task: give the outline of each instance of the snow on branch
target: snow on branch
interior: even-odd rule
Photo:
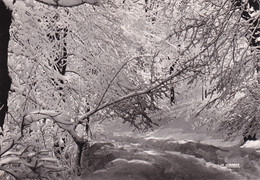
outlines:
[[[103,2],[106,0],[35,0],[35,1],[48,5],[58,6],[63,7],[72,7],[81,5],[86,3],[87,4],[98,6],[105,3]],[[3,0],[6,6],[11,10],[13,9],[13,3],[16,1],[12,0]],[[33,0],[17,0],[20,1],[25,1],[25,3],[33,5]]]
[[[81,5],[86,3],[92,5],[97,5],[97,6],[102,4],[103,2],[103,0],[35,0],[37,1],[45,4],[59,6],[67,7],[71,7]]]
[[[113,82],[119,74],[124,67],[130,62],[138,58],[149,57],[154,56],[152,55],[141,55],[143,56],[139,56],[133,57],[124,61],[124,62],[115,74],[108,85],[103,94],[98,104],[95,109],[96,110],[99,108],[105,96],[108,91],[108,90],[111,86]]]
[[[54,121],[59,127],[65,130],[69,133],[76,143],[81,143],[82,141],[82,140],[77,134],[74,130],[74,123],[70,121],[70,118],[64,114],[55,111],[45,110],[39,110],[41,111],[36,110],[38,111],[33,111],[25,114],[24,119],[29,122],[23,123],[25,123],[38,121],[42,119],[50,119]]]
[[[187,67],[180,70],[175,73],[174,73],[170,76],[157,84],[154,85],[149,88],[145,89],[146,90],[135,91],[119,98],[116,100],[112,102],[105,103],[101,105],[97,108],[94,109],[83,115],[79,118],[79,121],[82,121],[98,111],[99,111],[105,108],[115,104],[123,101],[127,99],[151,92],[158,88],[159,88],[164,84],[170,81],[170,80],[184,72],[187,68]]]

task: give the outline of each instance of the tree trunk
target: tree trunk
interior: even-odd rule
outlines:
[[[8,97],[8,93],[10,89],[11,83],[11,79],[8,73],[8,45],[10,37],[9,31],[11,23],[12,17],[12,12],[9,10],[7,8],[2,0],[0,0],[0,127],[3,128],[3,127],[5,116],[8,110],[7,101]]]

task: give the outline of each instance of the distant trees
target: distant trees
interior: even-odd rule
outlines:
[[[208,46],[207,51],[208,55],[204,54],[202,55],[209,61],[205,65],[201,72],[207,74],[210,82],[210,89],[208,93],[212,97],[210,102],[204,107],[210,107],[214,104],[218,106],[217,108],[209,110],[209,115],[214,111],[220,111],[216,113],[223,116],[212,117],[212,119],[214,126],[218,126],[219,130],[226,133],[226,137],[231,139],[238,136],[245,140],[252,140],[259,137],[258,99],[259,93],[259,41],[259,1],[250,0],[248,1],[235,1],[221,1],[219,5],[215,6],[217,10],[219,6],[223,8],[215,11],[205,22],[205,23],[213,25],[213,27],[204,27],[207,33],[203,39],[207,41],[204,45]],[[210,116],[205,116],[209,120]],[[214,27],[216,31],[212,29]],[[222,34],[217,33],[222,32]]]
[[[164,48],[160,53],[175,53],[169,57],[175,57],[179,59],[175,69],[180,69],[186,66],[186,73],[182,74],[190,83],[198,82],[203,79],[207,79],[207,93],[208,103],[204,105],[205,110],[214,105],[223,106],[219,114],[225,112],[227,116],[223,116],[218,120],[211,118],[218,124],[220,129],[224,130],[223,127],[227,128],[227,133],[231,138],[237,133],[242,136],[247,137],[253,137],[255,133],[259,131],[258,124],[259,118],[247,119],[252,113],[257,116],[251,109],[257,107],[256,100],[252,101],[245,101],[245,99],[252,96],[250,92],[255,88],[255,93],[258,92],[259,66],[259,1],[235,1],[231,0],[217,1],[211,1],[209,2],[201,0],[202,1],[175,1],[171,4],[157,3],[154,1],[154,7],[151,11],[156,20],[152,22],[154,26],[162,27],[161,24],[167,24],[167,30],[158,29],[156,33],[157,37],[166,37],[161,39],[161,44]],[[234,113],[243,112],[248,116],[241,118],[231,118]],[[232,126],[233,130],[229,129],[228,123]],[[243,124],[243,128],[240,128],[239,122]],[[175,46],[181,43],[182,47]],[[163,13],[165,18],[160,18]],[[241,107],[246,107],[241,111]],[[225,123],[221,125],[220,121]],[[214,110],[219,110],[219,107]],[[211,109],[210,112],[215,111]]]

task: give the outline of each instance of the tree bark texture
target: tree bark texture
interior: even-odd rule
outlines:
[[[12,19],[12,12],[9,10],[7,8],[2,0],[0,0],[0,127],[3,128],[3,126],[6,114],[8,110],[7,102],[8,98],[8,93],[10,89],[11,83],[11,79],[8,72],[8,45],[10,37],[9,31]]]

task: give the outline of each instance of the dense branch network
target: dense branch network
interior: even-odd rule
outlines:
[[[104,74],[97,82],[108,82],[108,84],[98,86],[100,92],[93,92],[95,93],[90,92],[91,96],[98,94],[100,98],[99,97],[95,107],[89,112],[71,113],[69,112],[67,116],[63,116],[59,113],[54,112],[52,115],[51,112],[45,111],[33,112],[26,114],[24,119],[28,121],[24,124],[29,126],[33,123],[41,120],[48,119],[52,120],[58,125],[60,129],[67,131],[72,137],[74,141],[77,145],[79,151],[78,155],[80,155],[82,152],[83,145],[87,144],[83,138],[76,133],[75,127],[81,124],[86,122],[86,119],[100,111],[107,109],[112,109],[117,115],[130,123],[134,124],[138,128],[139,124],[135,124],[136,117],[140,117],[144,119],[144,127],[150,127],[154,124],[148,115],[147,110],[148,108],[152,108],[156,106],[153,99],[156,94],[159,96],[164,97],[163,94],[167,91],[162,89],[166,87],[167,89],[168,82],[173,79],[177,79],[180,75],[187,76],[196,76],[196,72],[200,70],[207,62],[200,64],[196,60],[201,56],[210,52],[210,47],[216,47],[218,40],[224,30],[224,25],[221,24],[219,29],[216,29],[216,31],[220,31],[212,38],[205,38],[206,45],[200,52],[196,51],[194,58],[186,57],[189,56],[194,56],[187,53],[193,45],[196,46],[196,41],[198,31],[199,28],[205,30],[205,35],[211,34],[205,29],[210,27],[201,28],[208,23],[200,22],[192,26],[185,24],[183,25],[182,21],[178,21],[182,23],[180,28],[186,28],[191,30],[185,35],[190,36],[190,45],[187,45],[187,49],[185,51],[187,56],[183,56],[180,67],[176,65],[177,66],[175,71],[166,77],[156,79],[155,81],[151,81],[151,84],[140,85],[139,87],[133,83],[127,86],[135,86],[130,88],[126,87],[123,87],[125,80],[123,77],[120,83],[115,83],[118,77],[122,70],[126,65],[124,65],[120,68],[113,68],[112,70],[108,68],[103,64],[107,63],[110,67],[111,64],[118,64],[118,62],[109,61],[110,59],[114,60],[115,59],[117,60],[123,57],[129,56],[129,54],[123,52],[123,50],[117,47],[118,44],[123,47],[122,42],[120,38],[126,33],[128,32],[124,31],[116,31],[114,36],[112,26],[111,27],[112,30],[103,30],[106,28],[97,25],[98,17],[92,21],[95,21],[95,31],[102,30],[101,33],[97,33],[99,37],[104,33],[106,37],[110,37],[104,40],[106,43],[98,43],[98,46],[94,48],[102,49],[99,51],[95,51],[88,46],[87,42],[86,44],[82,43],[86,48],[83,52],[90,51],[89,56],[97,63],[98,59],[105,60],[110,62],[102,62],[97,65],[102,65],[102,70],[105,69]],[[39,0],[37,1],[48,5],[69,7],[76,6],[81,4],[86,3],[93,5],[98,5],[102,3],[101,1],[97,0]],[[55,70],[64,76],[66,69],[67,59],[57,58],[56,55],[53,59],[54,62],[56,62]],[[75,87],[76,95],[82,102],[82,94],[87,92],[79,92]],[[114,55],[114,59],[112,53],[110,52],[104,56],[101,55],[109,50],[115,51]],[[33,94],[29,94],[26,96],[32,96],[26,99],[26,101],[31,98],[34,98],[37,94],[37,92]],[[137,74],[131,73],[130,70],[126,73],[129,73],[125,76],[130,79],[128,76],[132,75],[137,77]],[[84,36],[88,38],[92,38],[92,34],[84,32]],[[67,49],[64,51],[62,51],[62,57],[67,57]],[[35,105],[36,109],[45,109],[40,104]],[[50,93],[43,89],[45,91],[38,93],[38,95],[44,93]],[[27,130],[25,126],[22,126],[21,131]],[[84,58],[88,58],[87,53],[82,55]],[[51,103],[55,102],[55,96],[54,101],[50,101],[49,105],[54,105]],[[70,104],[70,110],[73,108],[74,104]],[[131,39],[131,44],[133,44],[134,38],[128,38]],[[100,69],[96,75],[102,74]],[[110,23],[112,18],[107,15]],[[138,58],[138,63],[142,63],[140,58]],[[27,91],[29,92],[35,90],[32,88]],[[102,25],[106,23],[102,18]],[[129,107],[131,107],[132,112],[129,112]],[[83,30],[87,31],[85,27],[83,25]],[[133,69],[137,66],[129,66]],[[61,78],[60,84],[64,84]],[[190,75],[185,73],[189,70]],[[119,20],[120,27],[123,26]],[[56,110],[55,107],[51,106],[51,108]],[[94,41],[100,42],[96,38]],[[214,53],[212,56],[214,58],[216,57]],[[89,44],[92,45],[92,41],[91,40]],[[114,87],[116,91],[111,90]],[[122,90],[122,92],[118,93],[119,90]],[[101,88],[105,87],[105,91]],[[53,38],[60,39],[54,36]],[[147,61],[152,60],[147,58]],[[43,82],[45,81],[40,81],[39,84]],[[65,112],[68,109],[64,108]],[[66,49],[66,42],[64,46]],[[172,53],[172,46],[170,50]],[[176,59],[173,56],[172,59]],[[53,69],[48,66],[49,69]],[[79,160],[78,162],[79,166],[80,164]],[[153,106],[148,105],[149,103]],[[176,69],[179,67],[181,69]],[[82,77],[85,75],[83,73]],[[27,106],[30,108],[32,106]],[[211,24],[207,26],[211,26]],[[107,49],[111,47],[111,49]],[[92,51],[96,53],[90,52]],[[189,32],[194,31],[191,33]],[[63,60],[65,61],[58,61]],[[49,75],[48,73],[45,74]]]

